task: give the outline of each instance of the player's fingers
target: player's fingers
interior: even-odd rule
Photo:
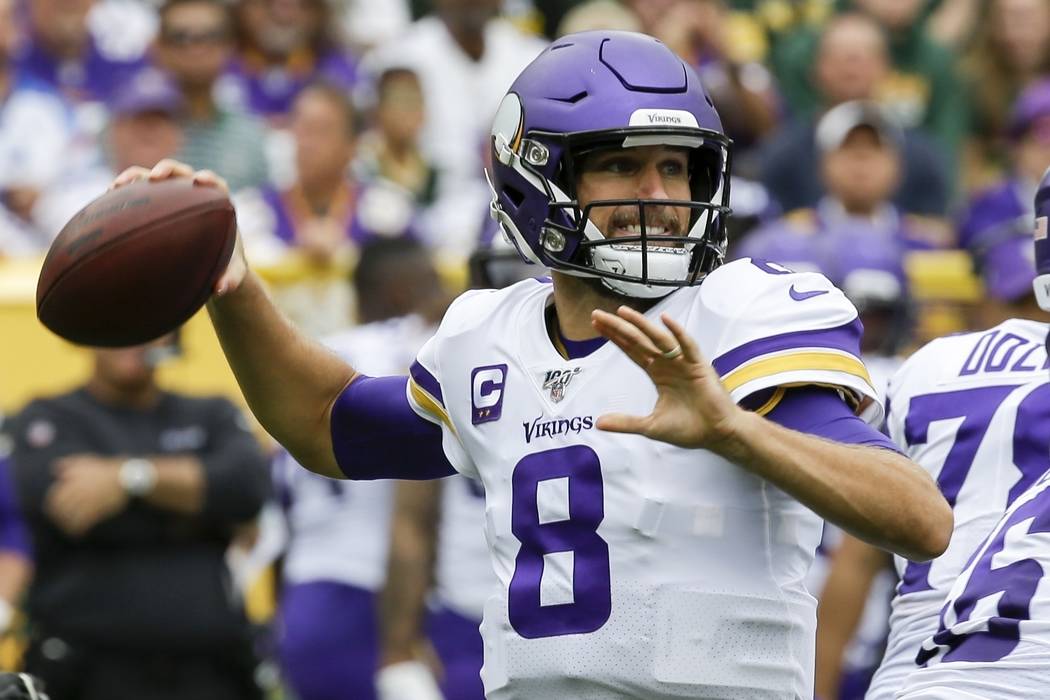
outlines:
[[[137,181],[145,179],[148,177],[150,171],[146,168],[138,166],[131,166],[123,171],[115,177],[110,186],[111,190],[131,183]]]
[[[671,332],[677,344],[681,347],[683,356],[687,362],[697,364],[708,364],[706,359],[703,355],[695,341],[688,333],[682,325],[666,313],[661,314],[661,320],[664,324]]]
[[[676,342],[673,335],[665,329],[659,327],[639,312],[627,306],[622,306],[617,309],[617,316],[627,321],[642,332],[656,350],[656,354],[661,355],[674,349]]]
[[[595,426],[601,430],[609,432],[647,435],[649,429],[650,421],[648,416],[643,417],[617,413],[612,413],[599,416]]]
[[[592,325],[598,333],[607,338],[623,351],[636,364],[643,369],[648,369],[655,355],[656,351],[640,331],[621,319],[604,312],[596,311],[592,315]]]
[[[205,169],[197,171],[193,174],[193,182],[196,184],[215,187],[229,195],[229,188],[226,180],[213,171]]]
[[[192,177],[194,170],[188,165],[172,159],[161,159],[150,171],[149,178],[154,181],[168,179],[176,177]]]

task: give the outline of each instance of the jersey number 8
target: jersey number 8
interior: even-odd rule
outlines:
[[[512,532],[521,544],[509,590],[508,612],[510,624],[524,638],[538,638],[595,632],[606,623],[611,613],[610,561],[608,545],[596,531],[604,518],[604,499],[601,467],[597,454],[587,446],[578,445],[545,451],[526,456],[515,467],[512,478]],[[546,555],[572,553],[572,602],[542,605],[541,588]],[[541,519],[538,499],[539,483],[550,480],[564,480],[568,496],[568,517],[560,519]]]

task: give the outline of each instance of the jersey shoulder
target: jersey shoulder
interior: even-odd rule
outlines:
[[[722,340],[723,349],[764,337],[797,331],[824,329],[850,323],[857,319],[857,311],[850,301],[822,274],[815,272],[796,272],[777,263],[755,258],[744,258],[722,266],[706,278],[701,286],[700,301],[708,316],[713,315],[721,320],[725,327]]]
[[[889,387],[890,402],[898,404],[909,396],[982,384],[1022,383],[1036,379],[1045,379],[1046,350],[1044,345],[1050,325],[1035,321],[1010,319],[989,329],[950,335],[932,340],[911,355],[892,378]]]
[[[480,329],[492,332],[494,321],[508,318],[507,313],[522,303],[538,294],[545,295],[550,293],[551,283],[549,278],[530,278],[501,289],[492,289],[470,290],[457,297],[446,312],[438,330],[438,336],[445,339]]]
[[[709,341],[704,345],[724,385],[738,401],[745,396],[768,388],[808,384],[827,385],[847,389],[861,404],[878,403],[878,394],[860,356],[860,338],[863,330],[854,306],[824,275],[812,272],[795,272],[779,264],[759,259],[744,258],[723,266],[707,277],[700,287],[695,331]],[[880,407],[871,412],[872,419],[881,414]]]

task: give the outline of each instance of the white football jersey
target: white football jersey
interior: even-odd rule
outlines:
[[[486,600],[493,594],[497,584],[485,536],[485,497],[480,482],[458,475],[443,480],[441,511],[435,567],[435,596],[439,604],[467,618],[480,621]]]
[[[950,590],[941,613],[936,634],[922,644],[919,659],[925,666],[910,674],[897,697],[906,700],[955,700],[959,698],[978,698],[982,700],[1032,700],[1050,695],[1050,577],[1044,576],[1050,569],[1050,473],[1017,498],[972,556]]]
[[[283,571],[285,579],[292,583],[321,580],[341,582],[376,591],[385,580],[389,541],[389,526],[392,512],[394,482],[389,480],[351,481],[327,478],[304,469],[283,449],[275,459],[273,467],[276,489],[282,498],[289,533]],[[359,371],[372,376],[403,374],[417,351],[432,333],[433,328],[414,315],[356,327],[324,339],[325,343]]]
[[[456,301],[412,368],[408,396],[419,415],[442,425],[446,455],[460,472],[483,481],[486,497],[486,532],[500,586],[486,604],[481,629],[485,644],[484,683],[489,700],[532,698],[811,698],[816,603],[803,583],[821,533],[821,518],[764,480],[704,450],[686,450],[638,436],[597,431],[595,419],[607,412],[649,413],[657,395],[650,378],[611,342],[582,359],[566,360],[556,350],[546,331],[545,308],[552,301],[550,282],[528,280],[502,290],[469,292]],[[684,288],[659,301],[646,315],[654,320],[664,311],[684,323],[736,401],[762,390],[794,384],[821,384],[839,387],[867,407],[870,419],[881,420],[881,410],[857,349],[857,310],[821,274],[793,273],[777,265],[744,259],[722,266],[697,287]]]
[[[974,550],[999,519],[1010,503],[1041,476],[1050,462],[1050,385],[1047,381],[1046,324],[1031,321],[1011,320],[986,331],[956,335],[934,340],[910,357],[891,381],[888,396],[888,429],[893,440],[933,477],[954,511],[954,531],[947,551],[931,562],[913,563],[895,556],[895,563],[901,579],[893,601],[887,650],[866,696],[870,700],[893,699],[907,675],[916,669],[916,656],[922,642],[936,631],[941,605]]]

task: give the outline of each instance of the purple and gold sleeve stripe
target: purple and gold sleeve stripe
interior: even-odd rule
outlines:
[[[434,421],[443,423],[453,430],[453,427],[443,402],[443,397],[440,384],[430,372],[417,361],[412,364],[408,384],[408,392],[413,403],[431,417]]]
[[[863,363],[859,358],[859,343],[862,327],[858,319],[835,328],[787,333],[760,339],[744,344],[716,358],[712,363],[727,390],[731,392],[753,381],[783,373],[805,371],[841,372],[857,377],[870,386],[871,379]]]

